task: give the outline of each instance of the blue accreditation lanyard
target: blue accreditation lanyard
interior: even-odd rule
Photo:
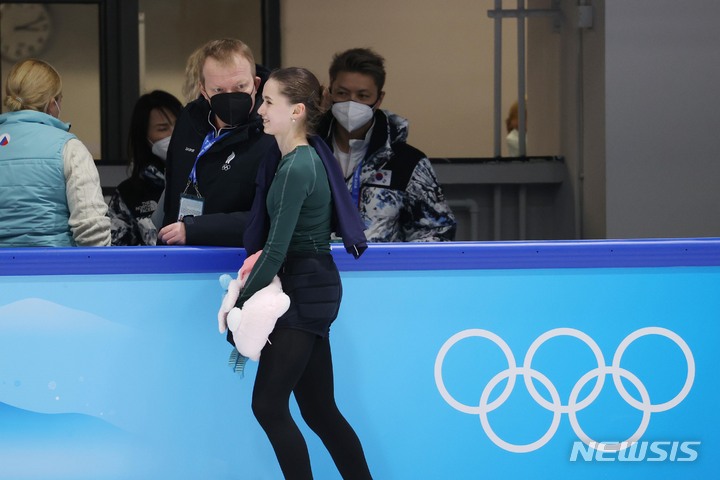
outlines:
[[[360,206],[359,193],[360,192],[361,180],[360,180],[363,161],[360,161],[356,167],[354,171],[351,186],[351,196],[353,201],[355,205]]]
[[[215,137],[213,131],[210,131],[206,136],[197,155],[191,171],[189,175],[187,184],[184,193],[186,193],[191,183],[194,187],[198,197],[201,197],[197,183],[197,168],[198,160],[217,142],[231,132],[227,131]]]

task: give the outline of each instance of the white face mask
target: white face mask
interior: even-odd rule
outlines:
[[[168,148],[172,136],[168,136],[152,144],[152,153],[160,158],[165,161],[167,157]]]
[[[353,101],[335,103],[332,107],[332,113],[336,120],[349,132],[355,131],[367,124],[373,117],[373,111],[371,107],[367,105]]]
[[[57,115],[54,115],[55,118],[59,119],[61,111],[59,104],[55,98],[53,98],[53,102],[55,103],[57,110]],[[49,115],[54,116],[50,113],[49,104],[48,107],[46,111],[44,112],[47,113]]]
[[[515,157],[519,156],[519,135],[518,130],[512,130],[506,137],[506,141],[508,149],[508,155],[511,157]]]

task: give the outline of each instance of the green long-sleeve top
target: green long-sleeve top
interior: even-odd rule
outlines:
[[[326,171],[322,162],[315,150],[310,145],[301,145],[281,159],[276,174],[268,191],[266,202],[270,223],[269,234],[261,254],[248,278],[236,305],[240,307],[256,292],[268,285],[279,271],[288,254],[303,252],[330,253],[332,199]]]

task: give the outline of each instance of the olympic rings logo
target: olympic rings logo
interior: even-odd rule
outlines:
[[[567,413],[573,430],[579,439],[596,450],[609,451],[623,450],[640,439],[648,427],[651,414],[670,410],[685,399],[692,387],[695,375],[695,361],[691,350],[685,341],[673,331],[659,327],[647,327],[631,332],[618,346],[610,366],[606,366],[602,351],[592,338],[580,330],[569,328],[556,328],[541,335],[531,344],[521,367],[517,366],[514,356],[506,342],[493,332],[481,329],[470,329],[459,332],[448,339],[441,348],[436,358],[434,372],[436,385],[443,399],[456,410],[469,414],[479,415],[482,427],[491,441],[505,450],[516,453],[528,453],[543,447],[556,433],[563,413]],[[650,335],[658,335],[670,339],[681,349],[687,364],[687,376],[683,386],[676,396],[666,402],[658,404],[651,403],[649,393],[644,385],[634,374],[620,366],[624,352],[636,339]],[[480,337],[490,340],[501,349],[507,360],[508,368],[496,374],[484,388],[477,406],[464,404],[456,400],[448,391],[444,384],[442,372],[443,363],[448,352],[457,342],[470,337]],[[613,443],[604,443],[593,440],[582,430],[577,418],[577,413],[591,404],[599,395],[604,385],[606,375],[612,375],[613,382],[619,394],[630,405],[643,413],[639,428],[625,441]],[[488,419],[488,413],[502,406],[512,392],[518,375],[523,377],[526,388],[535,402],[554,414],[548,432],[536,441],[528,444],[512,444],[500,438],[493,430]],[[598,366],[585,373],[573,386],[567,404],[562,403],[557,388],[544,374],[532,368],[533,357],[542,344],[557,336],[567,336],[579,339],[590,348],[596,359]],[[496,400],[489,402],[489,397],[494,388],[507,378],[507,385]],[[594,378],[598,379],[595,386],[585,399],[578,398],[583,387]],[[550,393],[551,401],[546,400],[536,389],[532,379],[538,380]],[[622,378],[627,379],[637,390],[641,398],[637,400],[628,392],[622,382]]]

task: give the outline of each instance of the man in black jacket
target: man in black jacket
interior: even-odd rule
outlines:
[[[202,96],[185,107],[177,121],[168,152],[163,227],[158,234],[158,243],[170,245],[198,245],[243,246],[242,240],[255,192],[255,179],[259,166],[274,143],[274,138],[263,133],[262,121],[257,112],[261,99],[260,89],[268,73],[264,68],[256,66],[252,52],[246,44],[236,39],[223,39],[209,42],[204,46],[201,60],[200,91]]]

